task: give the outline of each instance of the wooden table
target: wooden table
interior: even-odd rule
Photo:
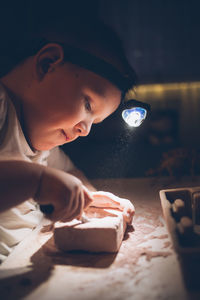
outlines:
[[[40,226],[19,245],[15,249],[5,262],[0,266],[0,299],[52,299],[89,300],[120,299],[127,300],[131,299],[138,300],[174,299],[178,300],[191,299],[200,299],[200,293],[188,291],[185,286],[179,262],[171,244],[163,219],[158,190],[167,188],[200,185],[200,179],[192,182],[189,179],[167,184],[169,179],[163,178],[159,180],[140,178],[136,179],[116,179],[96,180],[92,183],[100,190],[107,190],[129,199],[133,202],[136,208],[136,214],[134,218],[133,227],[130,227],[121,246],[120,251],[116,254],[93,254],[77,252],[73,253],[61,253],[56,250],[53,244],[52,233],[40,233]]]

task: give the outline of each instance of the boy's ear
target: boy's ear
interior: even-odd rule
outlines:
[[[53,71],[56,66],[62,63],[64,58],[64,54],[63,47],[60,45],[56,43],[49,43],[42,48],[39,51],[35,56],[34,60],[35,62],[35,75],[38,80],[42,80],[45,75],[50,72]]]

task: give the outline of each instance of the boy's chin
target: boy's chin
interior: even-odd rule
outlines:
[[[52,149],[58,146],[61,146],[67,143],[69,143],[73,141],[73,140],[66,141],[65,143],[45,142],[44,141],[40,142],[38,139],[37,141],[33,141],[30,145],[32,149],[32,150],[37,151],[47,151]]]
[[[34,151],[47,151],[52,149],[58,146],[62,146],[63,145],[67,143],[61,144],[52,144],[54,143],[50,144],[52,143],[44,144],[40,144],[38,143],[37,145],[37,143],[31,147]]]
[[[42,143],[33,143],[32,147],[31,148],[35,151],[47,151],[52,149],[56,147],[57,145],[58,147],[58,145],[51,143],[44,144]]]

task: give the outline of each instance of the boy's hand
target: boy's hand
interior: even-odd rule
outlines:
[[[135,213],[135,209],[133,205],[129,200],[122,198],[118,197],[110,192],[99,191],[97,192],[91,192],[93,198],[93,202],[89,205],[92,206],[106,208],[119,209],[117,210],[123,211],[124,218],[127,223],[130,224],[132,223],[132,220]]]
[[[69,174],[62,171],[51,168],[46,167],[42,173],[39,185],[37,192],[35,196],[35,200],[40,204],[44,205],[49,204],[53,205],[54,209],[52,213],[47,217],[53,221],[61,221],[66,222],[70,221],[75,218],[82,215],[84,209],[89,206],[93,199],[91,193],[84,187],[79,179]]]

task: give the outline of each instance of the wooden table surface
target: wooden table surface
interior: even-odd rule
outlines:
[[[112,299],[127,300],[131,299],[138,300],[146,299],[151,300],[161,299],[166,300],[200,299],[200,293],[190,291],[186,289],[177,255],[174,251],[163,219],[159,196],[159,190],[173,187],[200,186],[200,180],[192,181],[184,179],[180,182],[169,183],[169,178],[154,179],[139,178],[135,179],[114,179],[94,180],[93,184],[100,190],[110,191],[133,201],[136,209],[133,226],[128,229],[118,254],[93,254],[77,252],[73,253],[61,253],[55,249],[51,232],[40,232],[40,226],[20,244],[0,267],[0,299],[66,299],[97,300]]]

